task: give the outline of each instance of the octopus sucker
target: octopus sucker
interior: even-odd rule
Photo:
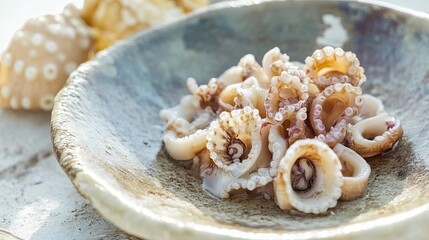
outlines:
[[[310,113],[310,120],[314,131],[319,139],[327,143],[330,147],[334,147],[338,143],[344,140],[347,125],[350,121],[350,119],[359,113],[364,101],[361,95],[361,90],[359,87],[355,87],[347,83],[344,84],[338,83],[324,89],[312,102]]]
[[[227,172],[230,172],[234,177],[239,177],[247,173],[251,170],[259,156],[262,148],[261,128],[262,122],[257,110],[246,106],[245,108],[221,113],[218,120],[213,121],[210,125],[207,137],[207,148],[210,152],[210,157],[219,168]]]
[[[359,114],[352,118],[350,122],[351,124],[355,124],[358,122],[368,118],[377,116],[377,115],[385,113],[384,105],[383,104],[381,100],[369,94],[363,94],[362,97],[364,101],[364,103]]]
[[[275,76],[279,76],[283,71],[287,71],[292,69],[297,70],[301,68],[297,65],[293,63],[289,62],[290,58],[287,54],[282,54],[279,48],[275,47],[267,52],[264,56],[262,60],[262,65],[263,69],[268,77],[270,79]]]
[[[328,209],[336,206],[338,200],[341,196],[341,188],[343,184],[343,177],[341,171],[341,164],[339,159],[330,147],[324,143],[315,139],[306,139],[297,141],[288,148],[284,156],[280,161],[277,175],[274,179],[274,190],[276,203],[280,208],[289,210],[296,209],[302,212],[307,213],[319,214],[327,211]]]
[[[208,132],[207,128],[216,116],[212,112],[206,109],[201,109],[195,96],[189,95],[183,97],[180,104],[170,109],[163,109],[160,113],[160,117],[167,123],[163,139],[166,150],[170,155],[173,158],[177,160],[190,160],[196,156],[198,152],[202,151],[205,147],[206,143],[206,136]]]
[[[254,55],[250,54],[248,54],[241,58],[237,66],[242,68],[242,75],[244,79],[246,79],[250,77],[255,77],[257,81],[259,86],[263,88],[268,88],[270,83],[270,79],[265,73],[263,69],[256,60]]]
[[[194,172],[203,179],[202,188],[211,195],[220,198],[238,197],[243,200],[257,198],[273,199],[279,208],[293,212],[321,214],[336,206],[338,200],[348,201],[364,196],[367,192],[371,168],[363,158],[383,153],[391,153],[404,133],[399,119],[388,116],[381,101],[376,97],[362,93],[361,85],[366,81],[363,69],[354,53],[330,46],[315,51],[312,56],[307,58],[305,64],[292,62],[287,54],[282,53],[278,47],[273,48],[265,54],[260,65],[251,53],[242,57],[236,66],[232,66],[217,78],[211,78],[207,84],[199,85],[195,79],[189,77],[187,87],[191,94],[183,97],[179,105],[159,112],[166,125],[164,137],[165,148],[172,158],[179,160],[192,159]],[[0,94],[8,96],[8,89],[1,89]]]
[[[347,140],[349,147],[363,157],[371,157],[387,151],[395,146],[395,144],[403,137],[403,129],[400,120],[389,116],[385,113],[373,117],[365,119],[353,125],[349,125],[347,129]]]
[[[308,85],[309,80],[305,77],[303,71],[282,72],[280,76],[274,77],[272,78],[270,87],[264,103],[267,117],[272,123],[281,124],[286,120],[290,120],[294,118],[297,111],[303,108],[307,107],[307,102],[309,97],[308,90]]]
[[[221,110],[226,111],[231,111],[235,109],[243,108],[247,106],[258,109],[261,117],[265,118],[265,109],[264,104],[268,90],[259,86],[258,81],[254,76],[247,78],[244,82],[232,84],[228,86],[220,93],[218,101],[219,106]]]
[[[307,68],[307,72],[309,77],[316,80],[316,85],[322,90],[326,87],[339,83],[350,83],[351,85],[360,87],[366,80],[366,76],[364,74],[364,69],[360,66],[360,62],[354,53],[347,51],[347,52],[340,48],[335,48],[328,46],[321,49],[315,50],[313,54],[305,59],[305,63]]]
[[[332,149],[337,155],[341,162],[342,166],[342,170],[343,178],[344,182],[342,186],[342,194],[340,200],[352,200],[361,197],[365,195],[367,191],[368,180],[371,172],[371,169],[369,165],[361,156],[351,149],[346,147],[342,144],[338,144]]]
[[[286,134],[285,135],[285,130],[282,126],[274,125],[270,127],[270,129],[268,137],[268,145],[269,149],[272,154],[272,159],[270,162],[270,166],[269,173],[271,177],[275,177],[277,174],[277,170],[281,159],[284,155],[289,145],[287,139],[285,138]]]
[[[209,130],[205,129],[203,130],[199,130],[192,134],[188,136],[178,137],[176,133],[172,131],[166,132],[163,137],[163,140],[167,151],[171,157],[177,160],[190,160],[194,158],[197,154],[205,148],[206,142],[206,136]]]
[[[308,129],[306,124],[307,114],[307,108],[301,108],[301,109],[297,111],[294,120],[292,121],[290,126],[288,130],[288,137],[289,135],[288,143],[291,144],[300,139],[304,139],[308,137]]]
[[[223,198],[229,195],[230,191],[243,190],[247,190],[252,191],[259,187],[264,186],[273,181],[270,172],[270,160],[272,155],[269,149],[268,142],[268,137],[270,130],[270,125],[264,125],[258,115],[256,110],[245,107],[244,109],[234,110],[229,113],[225,112],[219,118],[219,123],[213,122],[209,129],[209,133],[207,136],[207,149],[214,164],[209,170],[208,168],[202,173],[203,179],[203,186],[206,190],[219,197]],[[232,129],[237,127],[237,124],[243,124],[235,133]]]

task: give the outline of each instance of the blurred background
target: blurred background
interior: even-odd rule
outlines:
[[[73,3],[78,6],[82,6],[83,0],[24,0],[4,1],[6,0],[0,2],[0,51],[5,49],[13,33],[24,23],[26,19],[49,13],[59,13],[67,3]],[[429,0],[383,0],[386,2],[393,3],[402,6],[424,11],[429,12]]]

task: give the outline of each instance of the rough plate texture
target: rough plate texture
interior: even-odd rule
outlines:
[[[123,239],[128,237],[116,227],[102,219],[88,202],[80,196],[58,164],[53,153],[50,138],[50,114],[48,113],[0,110],[0,231],[0,239],[7,239],[8,234],[3,229],[23,239],[42,240],[69,239],[100,239]]]
[[[104,217],[131,234],[152,239],[203,239],[282,239],[319,239],[331,237],[352,239],[385,238],[424,238],[426,225],[429,218],[429,176],[428,167],[429,140],[427,115],[429,105],[429,16],[422,14],[412,14],[365,2],[331,1],[270,1],[260,3],[248,2],[220,4],[174,24],[139,35],[105,52],[100,53],[95,60],[80,67],[69,80],[67,87],[58,95],[52,117],[52,134],[54,146],[60,163],[82,195],[86,197]],[[202,83],[233,65],[246,53],[253,53],[261,60],[262,54],[277,45],[295,60],[301,61],[322,43],[342,46],[357,53],[368,77],[364,90],[382,99],[388,112],[397,116],[403,121],[405,135],[395,152],[369,159],[372,170],[367,196],[351,202],[342,202],[325,216],[305,216],[283,212],[271,200],[220,200],[212,198],[201,189],[201,181],[193,176],[189,168],[170,159],[164,150],[161,139],[163,123],[158,116],[159,109],[177,104],[181,96],[186,93],[185,79],[191,75]]]

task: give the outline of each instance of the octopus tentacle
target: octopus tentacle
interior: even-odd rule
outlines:
[[[254,55],[250,54],[248,54],[241,58],[237,66],[242,68],[243,69],[242,73],[243,79],[246,79],[250,77],[255,77],[257,81],[259,86],[263,88],[268,88],[270,83],[270,79],[265,73],[263,69],[255,59]]]
[[[222,89],[218,86],[217,79],[214,78],[209,81],[207,85],[205,84],[198,86],[197,81],[193,78],[188,78],[187,81],[187,86],[189,91],[199,99],[199,103],[201,108],[204,109],[208,107],[210,107],[214,113],[215,112],[216,112],[219,106],[218,105],[218,101],[219,95]]]
[[[297,141],[297,140],[306,138],[307,136],[308,131],[306,123],[307,115],[307,108],[301,108],[301,109],[297,111],[294,119],[291,124],[289,128],[288,135],[289,136],[288,141],[290,145]]]
[[[277,174],[278,167],[281,159],[284,155],[289,145],[287,140],[285,137],[285,131],[286,131],[282,126],[274,125],[270,127],[270,129],[268,137],[269,143],[268,147],[270,151],[272,154],[272,159],[270,163],[270,167],[269,171],[271,177],[275,177]]]
[[[299,69],[299,66],[298,66],[293,63],[289,62],[290,58],[287,54],[282,54],[279,48],[275,47],[267,52],[264,56],[262,60],[262,66],[264,71],[268,77],[270,79],[275,76],[279,76],[283,71],[288,71],[292,69],[297,70]]]
[[[352,118],[350,122],[351,124],[355,124],[358,122],[371,117],[377,116],[377,115],[385,113],[384,105],[383,104],[381,100],[371,95],[367,94],[363,94],[362,96],[364,100],[364,103],[359,114]]]
[[[265,110],[264,103],[268,90],[265,89],[259,86],[256,77],[250,77],[244,81],[245,82],[230,85],[224,89],[221,93],[219,97],[218,103],[220,107],[223,111],[231,111],[235,109],[243,108],[247,106],[258,109],[261,117],[265,117]]]
[[[276,124],[282,124],[285,120],[294,118],[296,112],[302,108],[307,106],[307,102],[309,97],[308,90],[308,85],[309,79],[305,77],[304,73],[301,71],[294,71],[292,72],[282,72],[280,77],[273,77],[270,88],[264,103],[266,112],[267,119]]]
[[[343,178],[344,182],[342,186],[342,191],[341,200],[352,200],[361,197],[366,194],[367,190],[368,181],[371,171],[371,169],[369,165],[361,156],[351,149],[346,147],[342,144],[338,144],[332,149],[336,153],[342,164],[342,170]]]
[[[341,173],[341,164],[337,156],[329,146],[315,139],[306,139],[297,141],[288,148],[285,155],[281,160],[279,166],[278,173],[274,180],[275,203],[282,209],[296,209],[303,212],[317,214],[325,212],[330,208],[336,206],[337,202],[341,195],[341,187],[343,184],[343,177]]]
[[[234,177],[239,177],[249,172],[254,165],[262,149],[262,140],[260,135],[262,123],[258,110],[245,107],[246,108],[221,113],[218,120],[214,121],[210,124],[209,131],[207,138],[207,147],[210,152],[210,156],[218,168],[231,173]]]
[[[308,75],[311,79],[315,79],[318,87],[322,90],[331,85],[338,83],[350,83],[351,85],[360,87],[366,80],[366,76],[364,74],[364,69],[360,66],[360,62],[354,53],[350,52],[346,52],[340,48],[335,48],[329,46],[315,50],[312,56],[306,58],[305,61]]]
[[[263,124],[263,122],[260,118],[257,110],[246,106],[245,108],[222,113],[218,120],[214,122],[210,125],[209,132],[207,136],[207,147],[214,165],[212,169],[203,173],[203,184],[204,188],[219,197],[229,196],[229,192],[240,189],[246,189],[251,191],[257,188],[265,185],[272,181],[269,169],[272,154],[268,148],[268,137],[270,129],[270,125]]]
[[[402,138],[403,134],[402,126],[400,120],[390,117],[385,113],[373,117],[365,119],[353,125],[349,125],[347,129],[347,140],[349,147],[363,157],[371,157],[379,154],[393,148],[398,141]]]
[[[160,113],[160,117],[167,123],[163,140],[167,151],[171,157],[177,160],[189,160],[196,156],[196,154],[205,148],[206,142],[206,136],[208,132],[207,128],[215,117],[214,113],[207,109],[201,109],[195,96],[191,95],[183,97],[180,104],[170,109],[163,109]]]
[[[224,72],[218,79],[218,83],[219,87],[223,90],[226,86],[233,84],[242,82],[246,79],[243,78],[243,70],[241,67],[237,66],[233,66]]]
[[[352,117],[359,113],[363,103],[363,99],[361,95],[361,89],[346,83],[346,84],[338,83],[334,85],[326,88],[313,100],[310,112],[310,119],[313,129],[316,134],[318,139],[327,143],[330,147],[334,147],[338,143],[344,140],[346,133],[346,127]]]

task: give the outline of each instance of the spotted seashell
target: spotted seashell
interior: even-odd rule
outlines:
[[[78,10],[75,6],[69,5],[64,8],[62,13],[58,15],[46,15],[36,18],[28,20],[21,29],[15,33],[9,45],[1,58],[0,69],[0,102],[1,106],[13,109],[51,110],[54,102],[54,98],[58,92],[63,86],[70,73],[81,63],[86,61],[92,49],[93,41],[93,34],[91,30],[80,18]]]

